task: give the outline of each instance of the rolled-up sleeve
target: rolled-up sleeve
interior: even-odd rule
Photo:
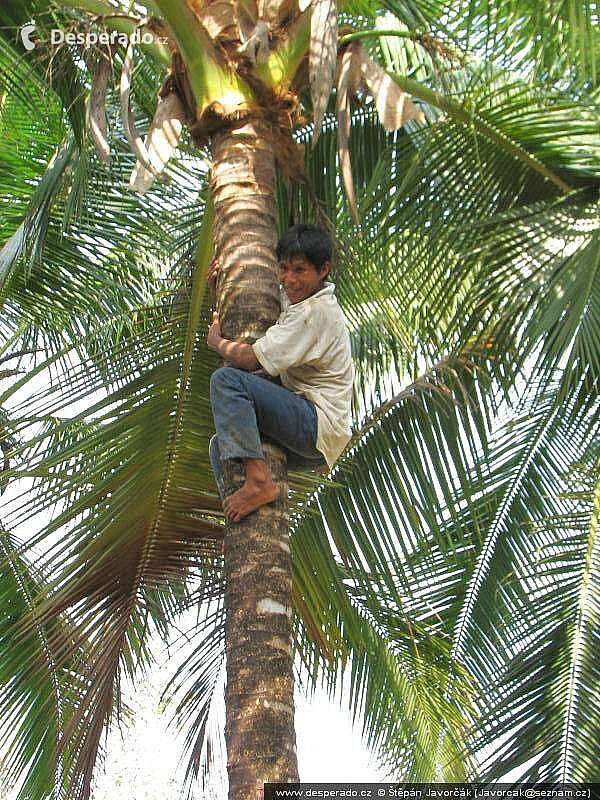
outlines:
[[[306,363],[317,356],[319,345],[318,326],[314,326],[314,320],[310,320],[306,313],[297,313],[289,315],[283,322],[277,323],[267,330],[266,334],[255,342],[252,347],[257,359],[266,371],[273,376],[277,376],[291,367]]]

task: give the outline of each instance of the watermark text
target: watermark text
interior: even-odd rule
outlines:
[[[83,45],[86,49],[98,45],[121,45],[126,47],[130,44],[152,45],[151,44],[163,45],[167,43],[167,37],[155,35],[148,31],[142,32],[139,27],[130,33],[115,30],[107,31],[80,31],[76,32],[70,31],[66,32],[60,29],[50,29],[50,44],[54,46],[62,44],[75,45]],[[23,45],[28,52],[34,49],[37,43],[36,39],[32,38],[35,31],[35,27],[32,23],[21,27],[20,32]]]

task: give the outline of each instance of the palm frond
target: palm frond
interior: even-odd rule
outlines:
[[[485,419],[492,410],[488,393],[457,386],[445,399],[471,397],[470,415],[442,407],[434,415],[435,392],[427,402],[427,414],[419,418],[418,406],[424,400],[416,386],[402,401],[382,409],[382,424],[361,437],[333,477],[333,484],[318,491],[316,508],[302,507],[297,518],[294,546],[314,532],[297,563],[303,583],[303,618],[323,652],[343,650],[341,630],[328,616],[326,602],[313,577],[326,571],[313,553],[333,547],[345,583],[380,624],[387,624],[396,647],[402,639],[400,619],[414,635],[416,649],[422,635],[452,639],[452,657],[472,678],[472,734],[464,736],[474,760],[470,774],[496,780],[537,754],[538,760],[521,778],[535,780],[594,780],[593,728],[587,723],[585,737],[574,736],[577,719],[597,720],[597,703],[589,689],[596,670],[593,663],[597,610],[592,588],[598,581],[595,501],[597,465],[591,470],[586,508],[576,508],[564,478],[595,437],[597,403],[558,414],[554,391],[562,379],[555,373],[553,389],[532,386],[520,413],[494,435]],[[443,764],[451,770],[452,758],[441,752],[428,763],[412,752],[415,779],[426,780]],[[319,657],[307,647],[309,669],[315,669]],[[326,585],[334,585],[334,570],[329,569]],[[451,694],[454,677],[442,683]],[[345,622],[344,633],[350,639],[352,626]],[[449,424],[456,412],[458,426]],[[304,578],[305,563],[313,564]],[[363,690],[369,679],[365,668]],[[402,752],[403,764],[411,753]],[[442,728],[437,742],[444,742]]]
[[[0,627],[0,661],[1,683],[0,745],[3,753],[3,783],[16,790],[19,800],[30,799],[59,798],[65,796],[64,770],[68,762],[65,754],[60,758],[58,749],[61,730],[68,715],[68,692],[65,686],[66,672],[57,665],[51,644],[62,621],[55,619],[44,623],[37,621],[24,636],[18,629],[27,618],[35,614],[35,600],[42,590],[43,582],[32,566],[20,554],[20,543],[6,531],[0,529],[0,603],[3,609]]]
[[[1,324],[9,332],[22,325],[24,346],[35,346],[40,340],[54,336],[54,348],[66,338],[77,341],[96,323],[125,309],[133,310],[162,288],[159,283],[192,247],[203,204],[196,206],[197,195],[205,189],[206,166],[186,141],[180,145],[178,161],[168,166],[163,183],[142,198],[125,190],[135,161],[126,144],[118,114],[118,99],[113,86],[106,100],[112,134],[113,162],[109,172],[100,162],[87,139],[81,147],[72,136],[66,135],[64,113],[51,93],[43,94],[43,80],[27,83],[25,61],[14,57],[10,48],[5,60],[0,59],[0,80],[6,79],[6,90],[0,122],[4,134],[0,154],[2,169],[0,193],[7,210],[0,223],[0,234],[6,243],[2,256],[4,308]],[[141,57],[135,77],[135,103],[141,128],[149,126],[163,74],[150,58]],[[46,106],[50,121],[42,130],[40,105]],[[187,225],[187,242],[178,242],[183,226]],[[176,225],[170,224],[174,209],[181,211]],[[119,66],[119,56],[114,56],[114,74]],[[20,84],[30,87],[29,94],[19,90]],[[173,232],[172,239],[164,236],[169,227]]]
[[[53,13],[47,0],[35,0],[31,2],[14,0],[3,5],[0,15],[0,38],[3,42],[2,49],[3,56],[10,50],[15,54],[22,56],[20,70],[29,73],[33,78],[49,88],[60,101],[68,120],[77,146],[83,147],[86,137],[85,88],[77,61],[67,46],[54,47],[50,45],[50,29],[54,27],[65,28],[69,24],[60,16]],[[19,32],[20,27],[35,20],[36,31],[34,35],[38,37],[35,49],[29,52],[25,51]],[[3,73],[2,83],[7,76]]]
[[[543,92],[508,74],[490,72],[489,67],[467,73],[461,93],[463,102],[457,102],[449,95],[434,91],[398,74],[394,75],[396,82],[413,96],[444,112],[453,121],[468,126],[485,141],[517,162],[521,162],[564,192],[577,185],[573,180],[580,175],[594,177],[597,184],[597,156],[599,144],[596,123],[597,109],[592,101],[576,101],[555,92]],[[573,140],[577,142],[578,147],[572,147]],[[563,170],[567,181],[562,179]]]
[[[368,405],[375,403],[386,373],[393,369],[401,376],[418,374],[424,364],[432,364],[441,348],[449,350],[475,335],[483,335],[489,348],[501,330],[481,324],[487,315],[495,320],[499,304],[511,311],[495,352],[509,383],[514,373],[501,353],[511,352],[506,340],[520,328],[514,291],[492,278],[497,293],[490,292],[490,278],[496,269],[522,275],[524,267],[516,254],[525,247],[533,253],[537,241],[531,227],[535,213],[546,219],[550,239],[561,226],[557,188],[537,166],[548,162],[577,185],[595,181],[598,140],[590,109],[584,104],[577,110],[556,100],[549,112],[525,85],[497,74],[494,84],[485,83],[483,71],[462,85],[461,118],[453,121],[433,118],[430,125],[407,134],[387,135],[373,123],[372,109],[354,113],[350,146],[362,226],[357,230],[340,203],[335,151],[335,123],[328,117],[320,139],[306,163],[315,192],[335,226],[340,247],[341,267],[338,278],[341,299],[352,326],[360,394]],[[585,236],[583,217],[594,218],[592,190],[584,188],[566,200],[561,209],[573,208],[573,235],[569,234],[569,247],[577,234]],[[292,220],[313,216],[310,196],[297,186],[287,196]],[[579,152],[571,151],[573,135],[582,137]],[[525,130],[518,121],[526,111],[529,127]],[[468,123],[477,117],[485,123],[482,129]]]
[[[466,0],[449,7],[451,16],[450,27],[463,37],[464,44],[480,52],[486,59],[525,73],[529,72],[537,79],[564,86],[583,87],[598,84],[598,26],[600,19],[597,5],[591,0],[570,0],[557,4],[541,4],[531,0],[504,0],[500,3],[493,0]]]
[[[511,769],[521,768],[521,780],[595,781],[598,769],[593,756],[598,714],[598,700],[588,688],[598,670],[594,664],[598,610],[593,588],[598,582],[597,537],[596,533],[597,451],[585,429],[569,426],[553,411],[552,397],[542,399],[533,392],[533,404],[524,406],[525,416],[508,425],[490,451],[490,473],[480,502],[490,504],[493,511],[461,609],[455,634],[454,648],[457,655],[469,653],[467,665],[484,688],[487,699],[473,734],[473,746],[484,748],[482,770],[490,779],[499,778]],[[502,487],[500,475],[512,475]],[[575,731],[581,723],[583,735]]]
[[[65,611],[73,621],[73,643],[86,642],[90,667],[82,678],[84,686],[73,701],[73,715],[63,733],[62,744],[76,754],[68,776],[74,794],[87,795],[102,727],[109,722],[119,694],[119,673],[123,669],[132,677],[138,665],[148,662],[147,637],[152,629],[162,630],[186,601],[185,581],[195,573],[211,575],[218,564],[222,537],[214,512],[217,507],[211,478],[197,466],[208,463],[206,451],[211,427],[207,393],[210,366],[204,349],[200,358],[194,341],[201,319],[207,320],[207,310],[202,311],[206,270],[211,250],[210,211],[206,212],[194,282],[187,302],[150,309],[138,330],[138,337],[117,353],[106,353],[75,365],[68,374],[60,374],[49,388],[19,402],[18,389],[23,392],[32,376],[28,375],[5,393],[3,403],[12,399],[12,430],[20,435],[22,444],[16,448],[14,478],[34,478],[37,494],[17,497],[8,507],[7,519],[18,525],[44,510],[57,509],[50,523],[26,543],[26,552],[36,552],[46,573],[43,599],[37,598],[36,619],[46,623]],[[62,663],[72,655],[67,642],[55,643]],[[44,423],[51,413],[55,419],[50,429]]]
[[[476,270],[471,298],[473,305],[470,314],[463,308],[462,318],[456,323],[470,334],[478,325],[486,340],[494,342],[495,349],[512,352],[513,361],[518,368],[526,368],[533,379],[539,379],[544,387],[558,373],[561,382],[556,391],[556,403],[563,415],[573,417],[583,413],[583,419],[591,419],[587,413],[594,403],[600,378],[598,359],[598,304],[600,296],[598,250],[598,210],[594,203],[578,206],[571,202],[559,202],[549,206],[545,204],[530,207],[528,215],[509,212],[498,217],[490,226],[476,229],[480,236],[478,244],[465,254],[461,264],[468,270],[470,261],[480,260],[479,275]]]
[[[292,544],[295,572],[295,599],[305,631],[300,636],[300,648],[313,681],[323,660],[336,678],[347,657],[352,665],[351,700],[355,714],[361,709],[366,737],[379,751],[388,768],[402,764],[402,775],[432,781],[440,770],[449,779],[466,775],[463,754],[470,692],[474,691],[458,663],[449,658],[451,623],[446,617],[449,604],[430,599],[432,589],[450,593],[460,580],[460,565],[445,565],[449,575],[438,585],[428,581],[426,569],[414,580],[409,562],[416,554],[451,545],[443,535],[424,545],[439,527],[441,507],[451,520],[461,512],[453,501],[486,437],[486,425],[476,401],[486,383],[485,370],[463,354],[440,366],[378,409],[355,436],[354,443],[327,483],[296,514]],[[432,744],[444,736],[435,707],[442,710],[452,732],[437,755]],[[416,590],[423,606],[412,601]],[[396,708],[398,713],[386,714],[385,708]],[[425,693],[420,681],[426,681],[429,688]]]
[[[215,768],[223,768],[224,758],[224,730],[215,728],[215,721],[222,722],[218,717],[219,703],[223,703],[223,684],[225,661],[225,615],[223,605],[223,588],[217,581],[212,602],[206,602],[207,593],[203,587],[200,597],[205,600],[198,608],[196,623],[184,636],[194,648],[186,648],[185,656],[164,691],[163,696],[168,697],[170,704],[175,704],[174,719],[179,729],[187,729],[185,748],[188,758],[185,779],[190,792],[194,781],[199,781],[202,790],[207,790],[214,776]],[[190,606],[198,600],[198,595],[192,595]]]

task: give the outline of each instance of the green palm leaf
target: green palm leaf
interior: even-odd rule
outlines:
[[[473,739],[475,746],[486,747],[485,774],[497,779],[514,767],[522,767],[522,780],[593,781],[598,776],[593,754],[598,715],[597,698],[588,690],[594,671],[598,608],[592,587],[598,582],[597,544],[594,499],[597,470],[592,449],[586,452],[584,472],[577,465],[587,437],[553,413],[553,398],[537,398],[526,415],[503,430],[490,454],[488,487],[482,497],[493,503],[494,515],[467,590],[455,632],[455,653],[470,653],[468,664],[485,689],[488,700]],[[512,478],[499,490],[499,476],[507,474],[506,457],[512,462]],[[499,587],[492,602],[489,598],[491,585]],[[575,729],[581,724],[582,736]]]
[[[480,244],[464,256],[463,268],[476,260],[480,262],[479,273],[475,280],[476,289],[471,293],[472,311],[470,315],[463,313],[458,323],[469,334],[479,326],[484,337],[499,350],[511,350],[515,366],[532,370],[531,379],[541,380],[543,387],[559,373],[561,379],[556,391],[556,403],[563,415],[581,415],[594,427],[594,420],[585,413],[594,405],[599,377],[597,349],[598,329],[598,271],[598,209],[594,202],[578,207],[570,201],[550,205],[536,205],[528,208],[528,214],[511,212],[477,229]]]
[[[402,768],[405,779],[434,780],[440,773],[448,779],[464,778],[466,768],[462,757],[470,694],[473,690],[450,655],[450,632],[443,614],[441,619],[434,598],[430,604],[425,570],[415,582],[410,562],[416,553],[430,552],[432,545],[423,546],[439,524],[440,504],[454,497],[471,460],[480,440],[485,436],[485,424],[474,404],[486,375],[479,364],[463,355],[443,364],[378,409],[355,436],[354,445],[332,476],[332,483],[321,487],[308,506],[299,508],[294,529],[293,550],[301,618],[308,629],[302,638],[306,666],[315,681],[321,658],[332,658],[338,650],[344,658],[332,664],[331,689],[347,656],[352,664],[350,695],[354,712],[362,711],[366,738],[379,752],[390,770]],[[453,732],[437,755],[432,744],[444,734],[436,709],[441,709]],[[427,605],[424,610],[412,602],[416,586]],[[439,584],[446,589],[455,585],[456,576]],[[458,506],[446,512],[453,518],[459,511]],[[456,572],[456,565],[445,564],[445,570]],[[387,656],[380,650],[382,637]],[[331,602],[332,587],[337,599]]]
[[[74,714],[63,734],[63,742],[77,753],[68,778],[71,786],[86,795],[103,725],[109,722],[118,693],[119,674],[122,669],[132,676],[139,663],[148,663],[146,639],[153,627],[161,631],[185,603],[184,581],[196,571],[212,573],[222,537],[212,512],[216,507],[209,476],[197,468],[199,453],[206,450],[210,422],[206,393],[198,392],[200,380],[207,387],[209,370],[205,360],[198,359],[194,341],[200,323],[205,273],[210,253],[210,216],[208,212],[198,257],[200,266],[188,302],[169,313],[168,307],[149,310],[137,338],[123,351],[119,361],[96,358],[81,363],[58,381],[69,387],[58,406],[53,402],[54,388],[40,392],[33,404],[30,399],[12,409],[13,429],[24,440],[15,457],[31,454],[15,472],[15,476],[36,478],[39,487],[36,499],[27,507],[19,498],[11,504],[7,519],[21,524],[35,513],[59,504],[59,512],[49,525],[28,541],[26,548],[43,547],[46,573],[45,598],[36,605],[36,619],[46,622],[66,610],[77,622],[72,641],[88,641],[90,669],[81,677],[86,683],[74,703]],[[48,416],[50,406],[54,415],[62,415],[52,428],[54,447],[39,426]],[[74,401],[87,403],[88,411],[69,416],[68,409]],[[96,400],[109,372],[113,390]],[[15,386],[4,394],[3,403],[15,394]],[[62,663],[72,655],[68,650],[61,653]],[[31,379],[30,374],[20,381],[21,386]],[[94,424],[81,426],[80,419]]]
[[[541,4],[531,0],[508,0],[499,4],[488,0],[466,0],[452,7],[455,22],[463,31],[467,41],[483,51],[489,59],[496,59],[524,72],[531,70],[536,78],[568,85],[572,83],[580,88],[589,82],[597,85],[598,71],[598,7],[592,0],[569,0],[556,4]],[[510,36],[505,35],[510,29]]]
[[[68,763],[64,753],[60,759],[58,746],[61,730],[68,715],[69,689],[65,682],[65,673],[58,668],[51,645],[57,634],[63,635],[60,621],[35,622],[24,636],[20,629],[25,619],[36,616],[35,601],[43,587],[41,578],[21,554],[22,545],[4,530],[0,530],[0,602],[3,612],[0,628],[0,667],[2,690],[2,717],[0,723],[0,743],[3,753],[3,780],[9,787],[18,787],[17,798],[34,798],[63,797],[65,790],[63,772]]]
[[[48,45],[51,27],[66,28],[65,19],[53,13],[47,0],[9,0],[0,10],[0,37],[3,41],[2,50],[3,56],[10,49],[23,57],[19,70],[33,75],[33,82],[38,81],[52,90],[60,102],[68,119],[77,146],[82,147],[86,137],[85,122],[85,91],[79,68],[69,49],[65,46],[53,49]],[[33,51],[26,53],[19,34],[19,27],[35,21],[36,33],[41,40]],[[7,73],[3,71],[2,82],[3,84]],[[7,85],[14,86],[14,80]]]

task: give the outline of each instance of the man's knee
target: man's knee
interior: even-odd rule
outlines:
[[[226,366],[218,368],[212,373],[210,381],[210,392],[211,400],[217,399],[222,390],[235,385],[239,385],[241,378],[240,374],[242,371],[235,368]]]

